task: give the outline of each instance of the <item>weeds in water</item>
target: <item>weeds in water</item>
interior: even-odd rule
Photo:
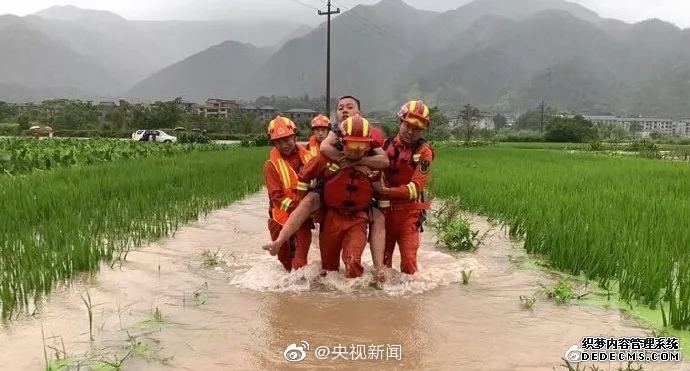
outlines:
[[[41,327],[42,343],[43,347],[44,359],[46,367],[46,370],[49,370],[49,365],[46,347],[45,342],[45,338],[43,322],[41,322]]]
[[[143,358],[149,362],[153,361],[157,361],[165,365],[170,366],[170,362],[174,357],[161,358],[145,343],[137,338],[131,335],[127,332],[128,337],[127,342],[130,349],[130,353],[139,356]],[[152,339],[157,343],[160,342],[154,339]]]
[[[468,272],[464,270],[462,272],[462,281],[463,285],[465,285],[469,284],[470,278],[471,275],[473,271],[471,270]]]
[[[164,322],[163,314],[162,313],[159,309],[157,306],[153,312],[153,317],[155,321],[160,323]]]
[[[523,308],[531,311],[534,305],[536,304],[537,300],[536,296],[524,296],[522,295],[519,297]]]
[[[430,223],[436,231],[438,238],[435,245],[441,245],[450,250],[455,251],[475,251],[478,245],[477,236],[479,232],[471,230],[471,225],[469,221],[461,215],[462,207],[458,199],[454,199],[445,200],[440,209],[434,212],[434,221]]]
[[[114,268],[115,264],[119,264],[119,268],[121,269],[123,262],[126,261],[126,260],[131,248],[131,246],[129,243],[125,243],[123,247],[119,248],[117,251],[117,256],[113,258],[113,260],[110,265],[110,269]]]
[[[208,290],[208,282],[204,282],[204,284],[202,285],[192,293],[193,298],[194,302],[198,305],[202,305],[206,303],[208,299],[208,296],[206,292],[204,292]],[[186,292],[183,291],[183,307],[186,307],[187,300],[188,300]]]
[[[152,318],[147,320],[142,321],[137,327],[145,329],[150,329],[161,328],[165,321],[162,311],[157,307],[154,309],[152,308],[151,312]]]
[[[62,336],[58,336],[53,338],[54,340],[58,337],[60,338],[61,342],[61,349],[59,349],[55,346],[48,346],[48,348],[55,352],[54,353],[56,360],[63,360],[67,358],[67,355],[66,350]]]
[[[42,343],[43,347],[45,366],[46,371],[57,371],[66,370],[73,366],[73,361],[68,357],[62,336],[54,336],[48,339],[53,340],[53,346],[46,345],[45,341],[46,341],[43,324],[41,324]],[[49,358],[48,355],[47,348],[54,352],[55,359]],[[61,347],[60,349],[56,343],[57,338],[60,338]]]
[[[143,357],[148,360],[155,358],[153,352],[149,349],[147,345],[134,336],[130,335],[128,331],[127,334],[128,338],[127,342],[130,347],[130,352]]]
[[[204,290],[208,290],[208,283],[204,281],[204,284],[198,289],[194,292],[194,299],[197,304],[198,305],[202,305],[206,303],[208,299],[208,297],[206,293],[201,291]]]
[[[122,371],[124,362],[128,359],[133,356],[133,351],[131,348],[123,357],[113,356],[113,360],[105,359],[100,359],[93,362],[95,366],[94,368],[100,371]]]
[[[167,366],[171,366],[170,362],[174,357],[162,358],[156,353],[158,352],[149,345],[161,343],[156,339],[146,337],[146,333],[134,336],[127,330],[123,330],[126,335],[124,348],[120,348],[115,354],[98,354],[105,350],[97,351],[93,345],[89,354],[85,354],[82,359],[68,356],[62,336],[56,336],[46,339],[43,324],[41,324],[41,330],[45,364],[45,371],[68,371],[84,369],[98,371],[121,371],[125,369],[124,364],[129,358],[140,357],[149,362],[155,361]],[[152,309],[153,320],[159,322],[163,322],[163,315],[159,308]],[[46,341],[50,339],[53,340],[53,346],[46,345]],[[49,357],[48,350],[54,353],[54,357]],[[91,300],[86,298],[84,299],[87,303]]]
[[[92,311],[93,306],[91,302],[90,294],[89,293],[87,289],[86,293],[87,299],[85,299],[83,295],[81,297],[82,301],[83,301],[87,308],[89,320],[89,338],[92,343],[94,341],[93,332],[93,309]]]
[[[550,299],[554,299],[558,304],[562,304],[568,302],[573,296],[573,289],[570,283],[564,280],[560,280],[552,287],[548,287],[540,283],[540,285],[542,288],[542,292]]]
[[[214,252],[206,248],[202,253],[203,265],[207,267],[215,267],[224,262],[225,256],[220,254],[220,249],[218,249]]]

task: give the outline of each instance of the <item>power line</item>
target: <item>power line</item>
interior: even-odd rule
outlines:
[[[313,6],[303,2],[300,0],[290,0],[298,4],[309,8],[314,10],[319,11],[319,9]]]
[[[411,59],[409,54],[404,53],[400,49],[392,47],[388,44],[378,39],[374,38],[381,46],[388,49],[404,58]],[[363,31],[359,28],[353,27],[349,24],[343,20],[340,24],[356,33],[358,33],[366,37],[370,37],[371,35]],[[315,10],[319,13],[321,13],[320,10],[302,1],[298,0],[290,0],[302,6]],[[330,109],[330,98],[327,98],[327,109]],[[372,30],[381,35],[385,38],[387,36],[376,30]],[[330,93],[331,88],[327,87],[326,90]],[[320,0],[326,5],[328,5],[325,0]],[[371,26],[364,24],[365,27],[371,28]],[[327,68],[327,75],[329,74],[328,67]],[[327,81],[331,79],[327,76]],[[327,60],[327,65],[331,65],[330,64]],[[328,83],[328,84],[332,85],[332,83]]]
[[[407,59],[409,62],[413,58],[407,53],[403,52],[401,49],[395,48],[388,44],[377,38],[372,38],[369,40],[375,40],[378,44],[394,53],[396,53],[403,58]],[[358,33],[366,37],[370,37],[372,35],[362,30],[352,26],[349,24],[341,20],[341,25],[345,26],[354,32]]]
[[[330,114],[330,68],[331,46],[331,15],[338,14],[340,13],[340,9],[338,7],[335,11],[331,11],[331,2],[332,1],[328,0],[327,5],[327,11],[325,12],[318,10],[318,14],[322,16],[325,15],[327,16],[327,56],[326,60],[327,65],[326,78],[326,110],[329,116]]]
[[[383,47],[399,55],[410,62],[412,58],[410,53],[406,53],[399,48],[392,47],[390,44],[378,38],[371,38],[371,34],[361,30],[361,27],[355,26],[354,27],[344,20],[340,20],[340,24],[346,27],[355,32],[360,34],[373,40]],[[373,28],[371,23],[367,21],[357,14],[351,10],[348,10],[348,13],[352,13],[362,25],[364,28],[368,28],[371,32],[375,33],[383,37],[383,39],[387,39],[392,40],[392,38],[385,33]],[[347,18],[348,21],[354,18]],[[325,3],[325,0],[321,0],[321,1]],[[337,3],[342,5],[340,2]]]
[[[379,26],[371,22],[356,12],[348,7],[337,0],[332,0],[344,8],[350,13],[362,22],[363,25],[366,26],[387,38],[394,41],[402,46],[410,52],[412,52],[415,50],[409,44],[395,36]]]

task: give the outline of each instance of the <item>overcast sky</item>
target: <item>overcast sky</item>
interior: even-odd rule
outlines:
[[[195,19],[262,18],[290,17],[308,24],[315,25],[323,21],[323,17],[318,16],[313,8],[324,9],[326,0],[0,0],[0,14],[10,13],[23,16],[54,5],[73,5],[78,7],[113,11],[128,19],[162,20],[171,19],[186,20]],[[571,0],[585,6],[607,18],[615,18],[630,22],[635,22],[650,18],[659,18],[676,24],[681,27],[690,27],[690,0]],[[442,11],[460,6],[470,0],[404,0],[409,4],[418,8]],[[360,4],[373,4],[380,0],[336,0],[333,6],[340,6],[342,11]]]

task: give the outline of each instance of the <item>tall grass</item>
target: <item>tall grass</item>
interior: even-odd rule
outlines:
[[[662,162],[636,158],[621,158],[554,151],[535,151],[505,148],[440,148],[434,165],[432,187],[439,197],[459,197],[466,209],[502,220],[509,225],[511,234],[525,238],[525,247],[528,252],[544,255],[554,267],[576,275],[582,272],[589,278],[598,280],[603,288],[617,283],[622,299],[629,303],[633,300],[657,309],[660,305],[666,320],[677,329],[690,329],[690,167],[685,163]]]
[[[267,150],[260,148],[235,148],[220,151],[195,153],[166,158],[151,158],[35,173],[16,178],[0,177],[0,193],[3,203],[0,213],[0,305],[3,319],[17,309],[28,306],[30,300],[39,298],[42,293],[49,293],[54,283],[71,277],[76,273],[97,269],[100,262],[120,257],[130,248],[165,236],[187,222],[196,220],[199,215],[229,204],[251,192],[259,191],[262,183],[261,164],[267,159]]]

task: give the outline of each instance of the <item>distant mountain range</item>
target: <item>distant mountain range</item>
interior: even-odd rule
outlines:
[[[0,16],[0,47],[2,51],[0,62],[0,100],[14,101],[39,100],[56,96],[82,98],[118,98],[138,82],[167,67],[188,57],[229,40],[265,47],[276,47],[283,43],[285,36],[298,31],[304,33],[307,26],[287,20],[279,20],[259,22],[241,21],[129,21],[111,12],[82,9],[71,6],[55,6],[25,17],[19,17],[8,15]]]
[[[346,9],[332,21],[332,95],[355,94],[362,98],[363,110],[394,109],[405,99],[419,97],[447,109],[456,109],[467,103],[498,112],[510,113],[536,106],[543,100],[557,108],[592,114],[618,113],[627,115],[690,116],[690,29],[682,30],[671,24],[655,19],[633,24],[603,18],[579,5],[561,0],[477,0],[443,13],[416,9],[399,0],[382,0],[377,4]],[[281,20],[267,23],[209,22],[157,22],[127,21],[117,14],[57,6],[27,17],[0,16],[0,47],[9,57],[0,59],[0,100],[18,101],[56,96],[148,100],[169,99],[179,96],[198,103],[210,97],[252,99],[261,95],[322,96],[325,85],[325,25],[314,28]]]

